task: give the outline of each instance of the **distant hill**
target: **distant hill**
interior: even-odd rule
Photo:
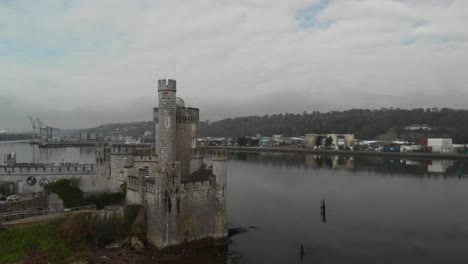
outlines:
[[[310,133],[354,133],[358,139],[404,139],[414,141],[420,138],[429,137],[452,137],[455,143],[468,143],[468,110],[457,110],[445,108],[441,109],[434,108],[428,109],[387,109],[383,108],[379,110],[355,109],[343,111],[319,112],[296,114],[276,114],[260,116],[253,116],[230,118],[212,122],[199,122],[199,136],[241,136],[248,135],[253,136],[259,133],[266,136],[277,134],[288,136],[300,136]],[[100,133],[108,135],[113,131],[120,131],[125,135],[140,136],[147,130],[154,131],[154,126],[152,121],[146,122],[137,122],[121,124],[107,124],[85,131]],[[406,127],[413,124],[427,124],[433,130],[405,131]]]
[[[0,133],[0,141],[6,141],[23,140],[31,140],[32,138],[32,134],[30,133]]]
[[[85,129],[81,130],[81,132],[102,134],[110,136],[113,132],[118,133],[129,136],[137,137],[141,137],[145,131],[150,131],[154,132],[155,126],[153,121],[139,121],[141,122],[120,123],[106,124],[93,128]]]

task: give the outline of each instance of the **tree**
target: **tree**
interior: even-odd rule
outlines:
[[[330,147],[333,143],[333,139],[330,135],[327,139],[326,137],[325,143],[325,147],[327,148],[331,148]]]

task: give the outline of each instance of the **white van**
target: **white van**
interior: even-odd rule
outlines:
[[[16,195],[11,195],[7,197],[6,201],[9,202],[15,202],[20,200],[20,196]]]

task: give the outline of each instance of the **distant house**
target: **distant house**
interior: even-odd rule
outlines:
[[[427,124],[413,124],[411,125],[406,127],[405,129],[410,131],[423,130],[429,131],[432,130]]]
[[[453,145],[452,140],[451,138],[428,138],[428,141],[427,146],[432,148],[432,152],[441,153],[449,153],[454,152],[454,149]]]

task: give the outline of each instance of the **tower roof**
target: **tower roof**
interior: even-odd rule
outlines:
[[[176,100],[176,104],[178,108],[181,107],[185,108],[185,103],[183,99],[179,97],[177,97]]]

